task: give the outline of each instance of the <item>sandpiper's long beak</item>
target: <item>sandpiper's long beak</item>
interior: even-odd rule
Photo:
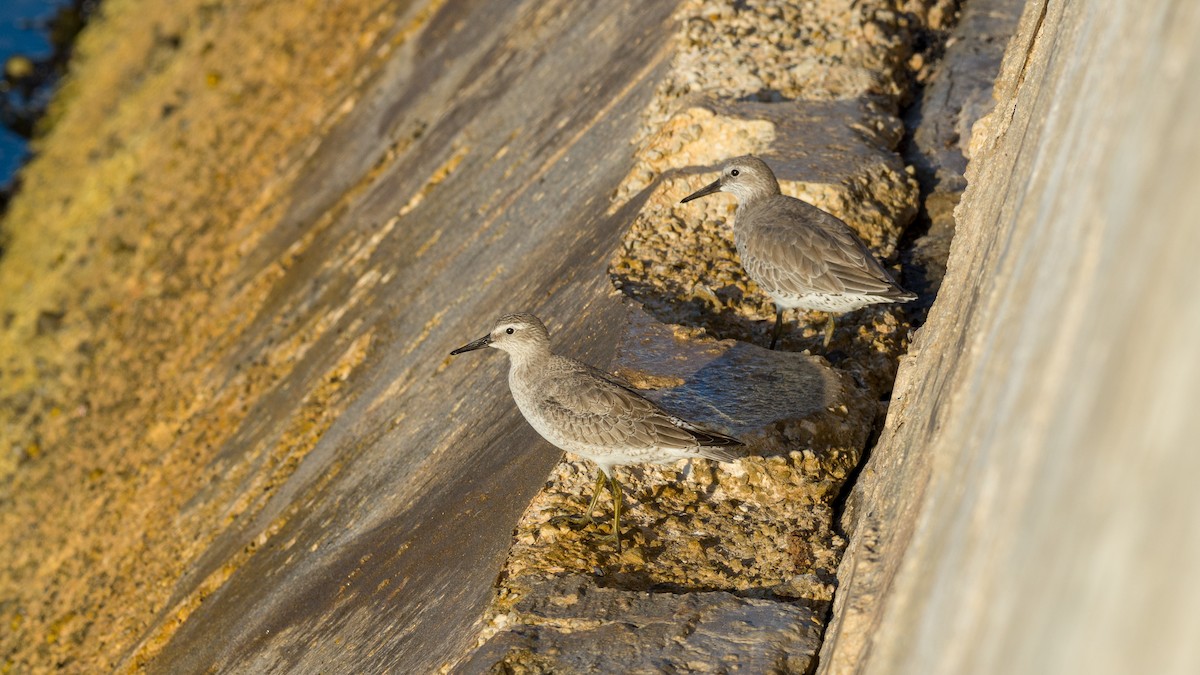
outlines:
[[[489,334],[454,350],[449,354],[455,355],[483,348],[489,346],[492,341],[491,335]]]
[[[721,181],[719,179],[700,189],[681,200],[681,204],[719,191],[721,187]]]

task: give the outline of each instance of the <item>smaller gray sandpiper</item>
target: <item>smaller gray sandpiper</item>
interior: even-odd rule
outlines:
[[[724,165],[719,179],[684,198],[683,203],[720,191],[733,194],[739,202],[735,214],[734,241],[743,266],[751,278],[771,296],[776,306],[776,320],[769,349],[774,349],[782,329],[782,316],[785,309],[819,310],[827,313],[824,344],[828,349],[834,330],[834,314],[855,310],[872,304],[911,301],[918,296],[901,288],[856,235],[842,220],[801,200],[781,194],[778,182],[769,166],[759,158],[748,155],[729,160]]]
[[[614,503],[613,532],[617,553],[621,553],[620,524],[622,490],[612,470],[615,466],[640,463],[668,463],[679,459],[706,458],[729,463],[740,456],[732,448],[744,445],[735,438],[703,429],[669,413],[604,372],[570,358],[556,355],[550,349],[548,332],[541,320],[528,312],[502,315],[487,335],[450,352],[455,355],[485,347],[498,348],[510,354],[509,385],[516,404],[530,425],[546,440],[561,449],[590,460],[600,468],[590,504],[582,517],[571,519],[593,523],[592,513],[607,479]]]

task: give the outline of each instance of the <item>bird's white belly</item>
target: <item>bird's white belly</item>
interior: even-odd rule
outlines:
[[[802,295],[785,295],[773,293],[769,293],[777,305],[786,309],[814,310],[835,313],[843,313],[859,309],[874,304],[891,302],[891,299],[879,296],[859,294],[825,294],[817,293]]]

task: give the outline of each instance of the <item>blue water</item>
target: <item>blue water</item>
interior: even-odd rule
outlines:
[[[0,73],[11,56],[18,54],[29,58],[35,62],[49,58],[54,51],[50,41],[48,23],[62,7],[72,5],[71,0],[0,0]],[[25,139],[0,124],[0,186],[7,185],[16,171],[27,157],[27,145]],[[50,96],[48,91],[39,91],[34,97]],[[18,94],[13,102],[26,103],[25,99]],[[8,89],[8,82],[0,78],[0,87]]]

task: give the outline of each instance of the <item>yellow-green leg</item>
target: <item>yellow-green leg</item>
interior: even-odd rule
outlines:
[[[835,327],[834,313],[827,313],[827,319],[825,329],[824,348],[828,349],[834,333]]]
[[[783,323],[783,316],[784,308],[777,306],[776,318],[769,349],[774,350],[782,331]]]
[[[568,522],[576,524],[595,524],[592,514],[598,502],[599,496],[604,486],[606,477],[603,471],[598,471],[597,479],[594,485],[592,498],[587,508],[582,516],[578,515],[567,515],[557,516],[551,519],[551,523]]]
[[[620,516],[623,502],[622,495],[622,489],[615,476],[608,476],[613,502],[613,524],[612,533],[603,538],[615,540],[616,550],[618,554],[622,551],[620,532]]]

